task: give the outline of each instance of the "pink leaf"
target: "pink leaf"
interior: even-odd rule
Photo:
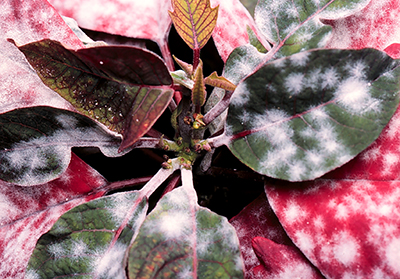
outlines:
[[[0,278],[23,278],[25,270],[32,252],[35,247],[37,241],[41,235],[48,231],[60,216],[69,209],[103,195],[105,191],[95,190],[106,183],[105,179],[77,157],[74,154],[69,167],[60,178],[49,183],[32,187],[22,187],[16,186],[0,181]]]
[[[3,0],[0,4],[0,13],[1,17],[0,26],[0,92],[0,112],[6,111],[21,107],[37,105],[49,105],[61,108],[72,108],[69,104],[42,83],[36,73],[32,70],[22,54],[11,44],[6,39],[11,38],[20,44],[24,44],[46,38],[52,38],[57,40],[72,48],[81,48],[82,44],[57,13],[46,1],[42,0],[19,1],[15,0]]]
[[[400,17],[398,16],[400,12],[400,2],[397,0],[387,0],[389,1],[372,0],[365,8],[355,14],[345,18],[327,22],[329,24],[333,26],[333,33],[328,46],[330,48],[353,48],[357,49],[369,47],[382,50],[391,44],[394,43],[400,42]]]
[[[214,42],[223,61],[226,62],[230,53],[236,48],[249,43],[249,38],[246,29],[248,25],[257,35],[260,35],[253,19],[245,7],[241,4],[239,0],[233,0],[229,1],[223,0],[211,0],[212,7],[213,6],[219,5],[219,14],[216,26],[213,33]],[[258,36],[264,46],[269,45],[266,41],[262,39],[262,36]]]
[[[74,18],[80,26],[87,29],[135,38],[148,39],[157,42],[165,59],[170,59],[169,55],[169,51],[166,51],[168,34],[171,26],[171,21],[167,11],[172,9],[170,0],[156,0],[136,1],[116,0],[118,1],[102,0],[87,0],[83,2],[79,0],[50,0],[49,2],[63,15]],[[217,48],[224,62],[232,50],[239,46],[249,42],[246,27],[248,25],[258,34],[254,21],[244,6],[237,0],[224,1],[220,0],[211,0],[211,7],[220,6],[219,13],[216,26],[212,35]]]

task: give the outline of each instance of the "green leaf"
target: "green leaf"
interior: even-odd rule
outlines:
[[[131,247],[129,252],[128,267],[129,278],[133,279],[156,278],[200,278],[204,279],[229,278],[243,278],[243,270],[238,241],[235,231],[225,218],[197,205],[197,198],[194,189],[182,186],[165,195],[146,219],[142,226],[138,235]]]
[[[201,49],[207,42],[211,36],[217,21],[218,13],[218,6],[212,9],[210,5],[210,0],[171,0],[174,11],[169,13],[173,23],[178,33],[191,49]]]
[[[104,154],[112,157],[122,155],[117,152],[121,142],[120,137],[117,137],[91,119],[78,113],[50,107],[28,107],[30,108],[17,109],[0,115],[0,179],[20,185],[35,185],[47,182],[56,178],[67,169],[71,156],[71,147],[95,146],[99,147]]]
[[[62,215],[49,232],[43,235],[39,240],[28,264],[27,273],[33,278],[107,278],[112,279],[125,277],[125,256],[132,239],[136,235],[139,228],[146,215],[147,207],[146,199],[138,192],[128,192],[115,194],[111,196],[100,198],[76,207]]]
[[[273,177],[292,181],[309,180],[314,179],[346,163],[367,147],[377,138],[396,110],[399,100],[399,82],[400,68],[393,69],[399,64],[384,53],[373,49],[361,50],[321,50],[304,52],[266,64],[239,84],[232,98],[228,113],[225,135],[226,143],[235,156],[248,166],[260,173]]]
[[[323,47],[326,36],[330,34],[331,28],[321,23],[319,18],[325,18],[329,19],[342,18],[360,10],[367,5],[370,0],[322,0],[318,1],[312,0],[295,0],[291,1],[271,0],[260,0],[255,9],[255,13],[254,17],[257,25],[267,39],[276,45],[285,46],[281,51],[281,55],[290,55],[302,51],[311,49],[317,47]]]
[[[72,104],[80,112],[104,124],[110,129],[124,135],[120,150],[126,149],[147,132],[169,104],[173,94],[172,85],[172,79],[163,61],[151,52],[139,48],[124,46],[105,46],[82,49],[76,51],[66,49],[58,42],[47,39],[18,47],[25,55],[29,62],[34,68],[44,83]]]

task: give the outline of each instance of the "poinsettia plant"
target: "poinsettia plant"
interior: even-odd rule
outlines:
[[[0,218],[1,252],[0,273],[3,278],[288,278],[393,278],[399,275],[400,242],[398,169],[400,165],[398,132],[400,76],[397,30],[400,7],[398,0],[333,0],[293,1],[259,0],[252,18],[238,0],[195,0],[113,1],[37,0],[27,1],[5,0],[0,5],[4,21],[0,22],[1,35],[0,108]],[[206,184],[202,178],[210,176],[215,180],[229,175],[242,182],[256,180],[263,185],[265,192],[230,220],[209,210],[206,198],[199,203],[198,194]],[[87,159],[83,152],[94,152],[100,156],[127,159],[131,173],[128,180],[110,182],[80,158]],[[223,69],[205,69],[211,65],[206,46],[213,42],[224,65]],[[174,45],[185,42],[193,56],[188,61],[180,51],[174,53]],[[155,158],[159,167],[155,174],[147,175],[147,157]],[[150,41],[156,42],[159,56],[145,47]],[[244,165],[238,170],[229,169],[232,159]],[[105,41],[92,41],[81,29]],[[214,166],[224,155],[227,159],[223,167]],[[169,34],[176,31],[179,36],[170,41]]]

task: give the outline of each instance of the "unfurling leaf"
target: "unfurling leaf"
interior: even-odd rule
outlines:
[[[211,36],[217,20],[218,12],[218,6],[212,9],[210,5],[210,0],[172,0],[173,12],[169,11],[173,23],[178,33],[191,49],[201,49],[207,42]]]
[[[213,72],[211,75],[204,79],[205,84],[215,87],[218,87],[224,89],[224,90],[233,91],[236,89],[236,85],[229,81],[229,80],[222,76],[218,76],[216,72]]]
[[[207,94],[205,86],[203,74],[202,64],[201,62],[195,71],[194,76],[194,83],[192,91],[192,102],[194,106],[199,108],[204,105],[206,98],[206,94]]]
[[[192,90],[193,88],[194,83],[193,79],[188,76],[187,73],[182,70],[178,70],[170,73],[172,77],[175,84],[178,84],[186,87],[187,88]]]
[[[147,209],[146,199],[141,198],[140,192],[125,192],[94,200],[76,207],[67,212],[59,218],[50,231],[42,236],[39,240],[29,262],[27,272],[33,278],[44,278],[84,276],[86,278],[125,278],[125,255],[132,239],[136,234],[145,217]]]
[[[258,172],[273,177],[293,181],[309,180],[314,179],[344,164],[370,145],[379,135],[397,108],[399,100],[399,82],[400,72],[399,63],[381,51],[370,49],[361,50],[318,50],[299,53],[283,59],[279,59],[266,64],[239,84],[231,100],[226,125],[227,146],[244,163]]]
[[[168,193],[160,200],[155,208],[144,221],[137,237],[130,248],[128,262],[128,274],[130,279],[175,278],[200,278],[204,279],[227,278],[243,278],[243,267],[239,249],[239,243],[234,229],[225,218],[197,205],[197,196],[193,188],[182,186]]]
[[[123,46],[107,46],[82,49],[76,51],[67,49],[58,42],[46,39],[41,41],[35,42],[18,47],[25,55],[28,61],[34,68],[44,83],[59,94],[73,105],[82,113],[95,119],[104,124],[110,129],[124,135],[120,150],[126,149],[147,132],[169,104],[173,94],[172,85],[172,79],[163,61],[151,52],[139,48]]]
[[[175,61],[187,75],[187,76],[191,77],[193,74],[193,65],[192,65],[181,60],[174,56],[173,57]]]
[[[118,156],[118,149],[121,143],[121,139],[108,131],[93,120],[85,116],[78,113],[51,107],[28,107],[30,108],[18,109],[0,115],[0,179],[20,185],[36,185],[44,183],[54,179],[61,175],[68,167],[70,160],[72,147],[97,146],[106,156]]]

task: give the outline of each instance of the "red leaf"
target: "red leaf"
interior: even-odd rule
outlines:
[[[102,196],[105,193],[101,190],[93,191],[106,183],[105,179],[77,157],[73,155],[69,168],[60,178],[49,183],[32,187],[22,187],[16,186],[0,181],[0,272],[1,278],[23,278],[25,270],[32,252],[40,236],[49,230],[59,217],[68,210],[78,205]]]
[[[22,54],[11,44],[5,39],[10,38],[22,44],[27,43],[45,38],[52,38],[60,41],[72,48],[81,48],[82,44],[51,6],[46,1],[42,0],[19,1],[15,0],[4,0],[0,2],[0,12],[1,16],[0,27],[0,92],[0,112],[6,111],[21,107],[37,105],[49,105],[61,108],[72,108],[69,104],[42,83],[36,73],[32,70]]]
[[[309,274],[317,274],[318,272],[302,254],[289,238],[271,208],[264,194],[262,194],[236,216],[230,220],[231,224],[235,227],[239,238],[241,251],[244,261],[246,273],[246,278],[266,278],[281,275],[284,270],[290,268],[303,271],[304,276],[309,276]],[[270,256],[274,257],[278,254],[282,255],[279,261],[271,262]],[[289,254],[297,255],[296,257],[283,261],[283,256]],[[304,277],[307,278],[321,278],[319,277]]]
[[[285,184],[267,185],[266,192],[271,205],[289,236],[312,263],[328,278],[398,278],[400,274],[400,267],[398,263],[400,256],[400,207],[398,203],[400,196],[400,190],[398,181],[351,180],[350,179],[336,180],[321,179],[313,182],[293,184],[289,185]]]
[[[370,47],[382,50],[391,44],[394,43],[400,42],[400,17],[398,16],[400,12],[400,2],[397,0],[387,0],[389,1],[372,0],[365,8],[353,15],[342,19],[325,22],[333,26],[333,33],[328,46],[330,48],[353,48],[357,49]]]
[[[255,252],[262,263],[262,265],[256,267],[253,271],[256,278],[267,278],[272,276],[276,276],[273,278],[287,278],[310,279],[320,279],[324,278],[319,272],[304,259],[304,256],[296,247],[278,244],[266,238],[256,237],[252,242]]]

